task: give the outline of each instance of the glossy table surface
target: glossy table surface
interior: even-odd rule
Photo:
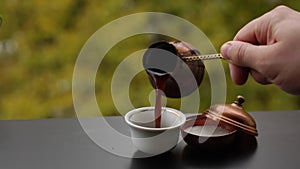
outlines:
[[[91,118],[82,119],[83,121],[88,122],[89,126],[84,130],[81,125],[80,120],[76,119],[53,119],[31,120],[20,120],[0,121],[0,169],[52,169],[56,168],[73,169],[131,169],[170,168],[174,169],[197,168],[292,168],[300,168],[300,111],[270,111],[266,112],[250,112],[256,121],[259,134],[256,138],[247,138],[247,143],[239,140],[231,148],[222,150],[196,150],[188,146],[182,141],[170,152],[157,156],[145,158],[133,158],[121,156],[115,153],[122,144],[126,147],[127,142],[122,140],[111,137],[109,131],[105,131],[104,123],[109,124],[114,130],[129,136],[129,129],[125,123],[122,116]],[[100,140],[104,138],[110,142],[105,144],[111,144],[113,154],[107,148],[103,148],[89,137],[87,133],[97,132],[102,131]]]

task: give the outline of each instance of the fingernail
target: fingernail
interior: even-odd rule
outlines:
[[[221,48],[221,52],[224,58],[225,59],[229,60],[230,58],[228,54],[230,52],[227,52],[231,49],[229,48],[233,45],[229,42],[228,42],[224,44],[223,44]]]

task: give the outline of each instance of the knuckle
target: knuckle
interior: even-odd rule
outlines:
[[[271,18],[275,21],[279,21],[285,18],[288,14],[290,10],[291,9],[283,5],[279,5],[281,6],[278,6],[272,10],[269,14]]]
[[[287,6],[283,5],[278,5],[280,6],[275,7],[273,11],[280,12],[285,11],[289,9]]]

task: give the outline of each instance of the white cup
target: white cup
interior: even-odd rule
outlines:
[[[128,112],[125,116],[125,121],[130,127],[132,143],[137,149],[145,153],[155,155],[160,154],[166,152],[170,150],[176,146],[179,138],[180,128],[185,122],[186,118],[184,114],[178,110],[166,107],[162,107],[161,120],[161,128],[155,128],[155,122],[154,107],[143,107],[141,108],[134,109]]]

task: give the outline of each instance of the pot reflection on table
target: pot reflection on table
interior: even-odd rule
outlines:
[[[250,159],[253,154],[254,154],[257,147],[257,141],[255,137],[241,132],[235,132],[235,138],[233,142],[229,144],[224,144],[224,146],[218,146],[218,148],[214,148],[210,149],[203,146],[196,146],[186,145],[183,150],[182,154],[182,158],[183,162],[189,165],[200,167],[215,167],[220,166],[224,167],[233,163],[246,161],[246,160]]]

